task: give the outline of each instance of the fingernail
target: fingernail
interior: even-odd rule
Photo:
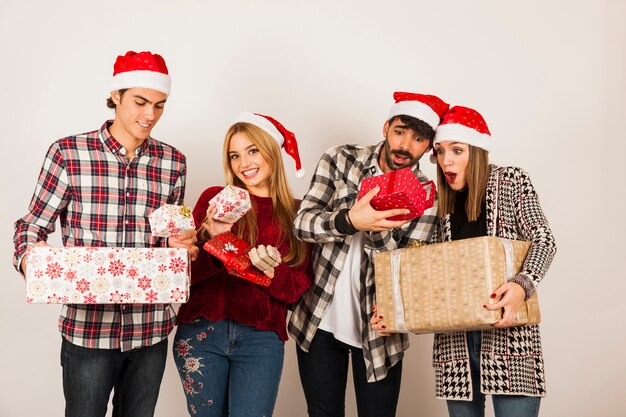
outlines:
[[[386,327],[387,326],[383,324],[382,326],[381,324],[381,328],[385,329]]]
[[[485,305],[484,303],[483,308],[485,308],[486,310],[487,306],[486,303]]]
[[[489,296],[492,298],[496,298],[496,293],[493,293]]]
[[[381,319],[384,317],[381,315],[377,317],[380,319]]]

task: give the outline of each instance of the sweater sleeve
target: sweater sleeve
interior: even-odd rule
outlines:
[[[298,266],[290,266],[283,262],[275,268],[275,274],[270,285],[266,287],[262,287],[269,295],[277,300],[287,304],[296,302],[300,297],[312,284],[312,270],[310,260],[310,246],[307,244],[307,256],[304,262]]]
[[[192,287],[206,280],[213,275],[225,272],[225,268],[222,262],[217,259],[204,250],[202,244],[198,244],[200,250],[197,259],[191,263],[191,285]],[[221,191],[222,187],[210,187],[201,194],[193,209],[193,217],[197,228],[200,228],[202,222],[206,216],[206,211],[208,207],[208,201],[214,196]]]

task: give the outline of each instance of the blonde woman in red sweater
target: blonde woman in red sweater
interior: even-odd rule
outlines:
[[[292,227],[299,202],[294,199],[286,181],[280,146],[295,158],[298,174],[302,173],[294,135],[270,117],[252,113],[241,113],[228,131],[224,143],[224,169],[227,184],[246,189],[251,195],[252,209],[233,225],[213,220],[216,208],[208,203],[222,188],[217,186],[204,190],[192,212],[197,225],[202,225],[198,232],[198,245],[203,245],[208,239],[231,230],[253,247],[263,246],[269,251],[278,250],[282,261],[273,265],[259,264],[254,265],[272,279],[270,285],[265,287],[229,274],[220,260],[202,250],[191,266],[191,292],[189,301],[181,306],[178,315],[178,328],[174,343],[174,356],[184,389],[190,416],[235,416],[248,417],[272,415],[283,367],[284,343],[287,339],[286,324],[287,305],[296,301],[311,283],[308,246],[294,237]]]

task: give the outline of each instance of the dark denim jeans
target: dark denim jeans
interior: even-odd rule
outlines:
[[[63,388],[66,402],[65,417],[105,417],[111,391],[114,390],[112,417],[153,417],[165,366],[167,355],[167,338],[155,345],[121,353],[120,349],[90,349],[75,345],[63,338],[61,350],[61,363],[63,370]]]
[[[259,417],[272,415],[276,400],[283,366],[284,352],[284,343],[273,330],[260,330],[228,319],[217,322],[202,320],[178,326],[173,348],[173,354],[186,397],[189,414],[197,417],[204,416]]]
[[[473,396],[473,401],[468,401],[448,400],[447,404],[450,417],[483,417],[485,414],[485,395],[480,392],[480,366],[481,332],[479,331],[467,332],[467,340],[469,349]],[[496,417],[534,417],[538,416],[541,398],[518,395],[492,395],[492,399],[494,411]]]
[[[386,379],[368,384],[366,377],[366,372],[362,349],[356,348],[336,340],[331,333],[318,329],[313,339],[308,353],[296,347],[300,377],[307,403],[308,415],[312,417],[343,417],[345,413],[345,394],[347,382],[349,356],[352,355],[352,371],[359,417],[391,417],[395,416],[401,384],[402,361],[389,369]]]

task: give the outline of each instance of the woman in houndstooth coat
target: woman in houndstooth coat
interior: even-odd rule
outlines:
[[[435,335],[433,361],[436,374],[436,397],[448,400],[449,416],[484,415],[485,394],[491,394],[496,416],[537,416],[541,397],[545,395],[544,367],[539,327],[535,325],[520,327],[509,327],[523,300],[528,299],[547,272],[556,251],[555,241],[538,201],[538,197],[527,173],[517,167],[498,167],[488,163],[490,136],[486,123],[479,113],[472,109],[456,106],[449,110],[437,131],[434,142],[434,152],[437,160],[439,224],[433,236],[434,243],[481,236],[492,236],[532,242],[520,274],[490,294],[495,302],[483,308],[493,309],[504,308],[503,318],[489,330],[470,332],[440,333]]]

